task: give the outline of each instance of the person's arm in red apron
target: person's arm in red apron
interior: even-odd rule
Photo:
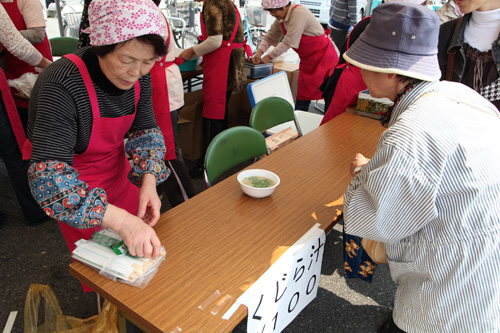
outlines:
[[[0,22],[3,22],[0,26],[0,44],[15,56],[33,66],[44,68],[50,64],[51,62],[45,58],[19,33],[2,5],[0,9]]]
[[[141,88],[141,97],[138,102],[135,119],[131,129],[125,149],[127,154],[132,157],[133,165],[128,176],[129,180],[134,184],[140,187],[139,201],[137,218],[144,225],[151,227],[155,225],[159,219],[161,203],[157,193],[156,186],[165,180],[170,174],[170,170],[165,166],[164,157],[166,150],[163,136],[154,119],[148,115],[153,113],[150,85],[145,83]],[[125,234],[121,235],[129,249],[138,255],[148,257],[152,255],[155,257],[159,255],[161,245],[157,239],[156,234],[151,234],[149,228],[128,226],[121,229]],[[122,212],[117,216],[111,215],[111,219],[116,218],[123,219]],[[107,221],[106,216],[103,217],[103,226]],[[128,217],[134,224],[137,219]],[[109,222],[118,224],[121,220]],[[116,210],[112,207],[111,214]]]
[[[147,174],[143,175],[142,179],[142,183],[140,193],[140,197],[138,211],[138,217],[140,218],[149,225],[153,227],[158,221],[160,216],[161,201],[157,194],[157,180],[155,174]]]
[[[156,186],[165,181],[170,174],[170,169],[165,166],[164,159],[166,148],[162,132],[156,123],[155,118],[150,116],[153,112],[150,85],[145,84],[141,86],[141,97],[138,102],[134,123],[132,125],[125,148],[127,155],[132,157],[132,167],[128,175],[129,181],[141,188],[139,199],[139,205],[138,216],[152,226],[156,223],[159,218],[161,203],[156,190]]]
[[[43,6],[39,0],[26,0],[22,2],[22,8],[20,8],[20,11],[27,29],[18,31],[32,44],[36,44],[41,43],[45,39],[46,33],[45,29],[46,25],[45,19],[43,15]],[[18,6],[20,3],[18,0]]]

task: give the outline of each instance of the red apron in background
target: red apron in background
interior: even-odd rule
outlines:
[[[298,100],[315,100],[322,99],[322,93],[319,88],[327,76],[330,76],[338,62],[338,57],[332,42],[329,36],[329,30],[327,30],[323,36],[308,36],[302,34],[298,49],[293,48],[300,58],[297,97]],[[287,33],[283,23],[280,23],[285,36]],[[291,10],[298,6],[296,4]]]
[[[73,167],[80,172],[79,178],[89,184],[89,190],[99,186],[106,191],[108,202],[120,208],[127,210],[130,214],[137,215],[138,211],[139,196],[140,188],[132,184],[127,177],[129,171],[131,167],[125,153],[124,144],[124,138],[135,118],[135,114],[114,118],[101,118],[96,93],[85,63],[78,56],[72,54],[64,56],[71,60],[77,65],[85,83],[91,103],[93,117],[92,130],[88,147],[85,152],[74,156]],[[75,249],[75,242],[80,239],[89,239],[95,231],[99,231],[100,227],[81,229],[74,228],[59,221],[61,231],[71,252]],[[138,82],[134,85],[135,93],[135,104],[136,108],[140,95],[140,87]],[[93,290],[82,284],[85,292]]]
[[[349,64],[343,64],[345,66],[336,85],[333,97],[325,114],[320,125],[322,125],[337,116],[345,112],[346,112],[347,107],[352,106],[357,104],[358,96],[360,91],[367,89],[367,87],[362,77],[360,68]]]
[[[347,107],[356,105],[357,104],[359,92],[368,89],[361,74],[361,69],[346,62],[337,66],[336,69],[342,68],[342,72],[335,86],[335,90],[328,108],[320,124],[320,126],[337,116],[346,111]],[[349,48],[351,35],[350,33],[346,43],[346,52]],[[366,16],[362,21],[369,19]]]
[[[6,65],[6,70],[5,74],[8,79],[15,79],[28,72],[36,73],[34,66],[32,66],[19,59],[6,50],[5,51],[4,62]],[[17,0],[13,0],[13,2],[1,2],[18,31],[25,30],[27,29],[24,19],[18,7]],[[46,58],[51,61],[53,61],[50,44],[46,34],[43,41],[37,44],[32,45]],[[15,102],[17,107],[28,108],[29,102],[16,100]],[[13,93],[18,91],[12,88]]]
[[[15,102],[11,94],[11,91],[4,73],[2,69],[0,69],[0,90],[2,97],[10,122],[13,131],[20,150],[23,151],[23,146],[26,140],[26,137],[23,126],[16,107]]]
[[[153,108],[157,124],[162,132],[164,138],[166,149],[164,160],[173,160],[176,158],[174,136],[171,120],[168,90],[168,86],[165,69],[174,64],[174,62],[165,62],[166,56],[164,56],[161,60],[156,62],[150,72],[151,78]],[[170,33],[166,41],[167,49],[170,42]],[[167,31],[170,31],[168,27],[167,25]]]
[[[232,49],[237,49],[243,47],[249,59],[252,57],[250,46],[246,44],[246,40],[242,43],[232,43],[237,32],[240,20],[239,10],[235,7],[237,17],[235,26],[231,36],[228,41],[223,40],[221,46],[216,50],[207,54],[203,55],[203,84],[202,88],[203,94],[203,107],[202,116],[206,118],[215,119],[224,119],[225,115],[226,99],[228,72],[231,53]],[[203,19],[203,11],[200,17],[200,22],[202,34],[199,38],[203,42],[207,37],[206,28]]]

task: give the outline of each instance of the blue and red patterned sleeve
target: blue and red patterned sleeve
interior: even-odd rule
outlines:
[[[48,216],[78,229],[84,229],[101,225],[104,214],[108,204],[107,196],[104,190],[98,187],[89,191],[87,183],[79,179],[78,171],[65,162],[51,160],[31,164],[28,173],[29,186],[34,197]]]
[[[79,172],[67,163],[55,160],[50,160],[31,164],[28,173],[29,186],[32,194],[48,216],[78,229],[84,229],[101,225],[104,214],[108,204],[106,192],[100,186],[89,191],[89,184],[79,179]],[[143,173],[151,173],[156,176],[158,184],[164,181],[170,174],[170,170],[165,165],[163,159],[165,152],[165,146],[163,137],[159,129],[147,129],[133,132],[129,137],[126,147],[127,154],[132,157],[133,165],[128,177],[133,184],[140,186]]]
[[[133,164],[128,176],[129,180],[135,185],[140,186],[142,179],[142,175],[149,173],[154,174],[157,179],[157,184],[161,183],[167,179],[171,172],[169,168],[167,168],[164,162],[164,157],[166,150],[164,139],[159,127],[151,129],[138,130],[130,134],[126,146],[126,153],[132,157]]]

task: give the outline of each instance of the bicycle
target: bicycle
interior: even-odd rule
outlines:
[[[63,15],[63,24],[64,36],[79,38],[79,32],[81,20],[82,13],[80,12],[64,12]]]
[[[248,6],[245,0],[244,7],[244,19],[243,21],[244,35],[254,54],[255,54],[262,39],[266,32],[265,26],[266,27],[267,14],[263,8],[259,6]]]
[[[165,13],[171,27],[174,40],[178,48],[186,49],[199,43],[198,36],[201,32],[198,26],[199,16],[201,9],[195,5],[193,0],[188,0],[178,4],[176,0],[171,1],[166,0],[166,7],[162,9]]]
[[[48,7],[46,12],[48,17],[57,17],[59,21],[60,25],[60,35],[62,36],[79,37],[79,29],[83,7],[83,0],[59,0],[59,12],[62,18],[59,18],[59,16],[56,2],[51,2]]]

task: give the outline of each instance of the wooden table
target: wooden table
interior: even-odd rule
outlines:
[[[25,102],[29,102],[29,97],[23,93],[19,92],[15,92],[17,93],[13,93],[12,95],[15,101],[16,100]]]
[[[114,304],[129,318],[144,329],[157,332],[178,332],[180,328],[184,332],[216,332],[231,331],[246,315],[246,307],[241,306],[229,320],[222,320],[222,316],[240,295],[246,290],[292,245],[313,226],[318,222],[327,233],[335,225],[342,209],[342,196],[351,179],[348,171],[351,160],[358,151],[368,157],[374,153],[378,139],[384,129],[378,121],[345,113],[252,165],[251,168],[263,168],[277,173],[282,181],[271,197],[260,199],[251,198],[242,193],[234,175],[162,215],[155,229],[166,249],[167,256],[153,279],[145,289],[141,289],[109,280],[91,268],[77,262],[70,265],[70,273],[91,287]],[[232,300],[215,315],[209,312],[228,294]],[[220,296],[206,304],[209,299],[218,292]],[[198,307],[204,304],[204,311]]]

